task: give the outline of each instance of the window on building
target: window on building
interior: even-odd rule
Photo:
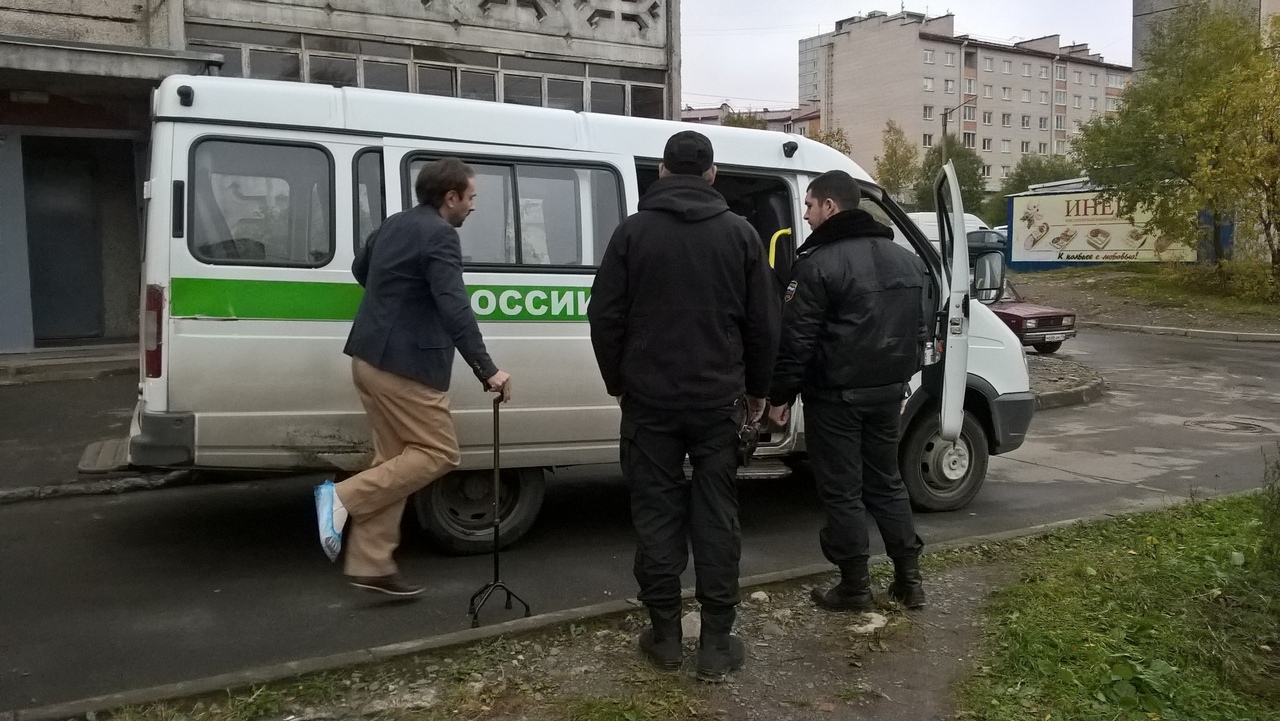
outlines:
[[[537,106],[543,106],[543,87],[542,78],[510,74],[505,74],[503,81],[503,103]]]
[[[990,111],[984,111],[982,115],[982,121],[984,125],[992,125],[993,119],[993,113]]]
[[[1029,115],[1022,115],[1021,120],[1021,127],[1024,129],[1031,129],[1032,125],[1031,124],[1032,117]]]
[[[1054,103],[1057,105],[1066,105],[1066,92],[1059,90],[1054,92]]]
[[[994,58],[990,57],[984,57],[983,60],[984,71],[988,72],[992,72],[994,69]]]
[[[1002,62],[1002,70],[1003,74],[1012,74],[1012,61],[1006,60]]]
[[[1022,63],[1022,73],[1024,77],[1031,77],[1032,71],[1032,65],[1029,63]]]
[[[993,97],[993,85],[983,85],[983,97],[988,99]]]
[[[408,64],[380,62],[365,60],[361,63],[363,71],[363,86],[369,88],[406,92],[409,91],[409,68]]]
[[[922,143],[923,147],[927,148],[931,148],[933,145],[933,135],[929,133],[925,133],[922,137]]]
[[[1062,115],[1055,115],[1055,130],[1066,130],[1066,116]]]
[[[1031,141],[1021,141],[1020,153],[1027,154],[1031,152]]]
[[[436,66],[421,65],[417,66],[418,85],[418,92],[425,94],[452,97],[456,95],[455,84],[456,71],[452,68]]]
[[[468,71],[461,71],[460,76],[459,97],[470,99],[492,101],[496,101],[496,75],[491,73]]]
[[[1039,120],[1039,130],[1049,130],[1049,118],[1046,116],[1041,116]]]
[[[1002,100],[1008,101],[1012,99],[1012,88],[1008,87],[1002,87]]]
[[[1107,87],[1122,89],[1126,86],[1126,80],[1124,75],[1120,73],[1108,72],[1107,75]]]
[[[1073,71],[1073,84],[1082,84],[1082,71]]]
[[[1011,141],[1007,139],[1003,139],[1001,143],[1001,153],[1011,153]]]
[[[325,151],[315,146],[223,140],[199,140],[193,151],[190,180],[192,195],[189,241],[193,256],[204,263],[299,267],[323,267],[335,256],[332,160]]]
[[[965,105],[962,110],[962,119],[968,121],[976,120],[976,108],[971,105]]]
[[[1055,80],[1063,81],[1067,81],[1067,67],[1063,65],[1055,65]]]
[[[1010,173],[1010,166],[1005,165],[1001,167],[1001,178],[1007,178]]]
[[[965,94],[975,95],[977,91],[976,90],[976,79],[965,79]]]
[[[950,94],[954,94],[956,85],[954,80],[950,79],[944,79],[944,92]]]
[[[308,58],[309,64],[308,83],[327,84],[337,87],[353,87],[358,86],[357,63],[355,58],[343,58],[324,56],[310,53]]]
[[[974,148],[976,144],[976,134],[972,132],[964,132],[962,135],[962,141],[963,147],[970,148]]]
[[[1040,65],[1039,75],[1040,79],[1049,79],[1049,66],[1045,65]]]
[[[1073,132],[1077,133],[1081,132],[1082,126],[1082,121],[1078,119],[1072,121],[1073,127]]]
[[[1048,143],[1042,142],[1038,144],[1038,154],[1043,155],[1048,155]]]
[[[1097,97],[1089,97],[1089,106],[1091,110],[1097,110],[1098,106]]]
[[[991,165],[983,165],[981,171],[981,177],[985,178],[989,178],[991,174]]]
[[[637,85],[633,84],[630,88],[631,100],[631,116],[636,117],[659,119],[663,118],[665,114],[665,93],[663,87]]]
[[[244,77],[244,70],[242,56],[242,46],[225,46],[192,41],[189,45],[190,50],[198,52],[209,52],[222,54],[224,61],[219,71],[219,75],[225,77]]]
[[[591,112],[604,114],[619,115],[626,115],[626,86],[621,84],[593,81],[590,85],[590,104]]]
[[[478,195],[489,200],[478,204],[464,226],[459,229],[464,264],[510,264],[577,267],[597,265],[612,233],[622,218],[621,198],[617,175],[609,170],[564,166],[472,163]],[[401,183],[408,184],[431,158],[415,158],[409,164]],[[530,304],[526,309],[531,315],[542,315],[552,308],[553,298],[538,298],[541,308]],[[476,312],[483,318],[487,314],[481,306]],[[589,215],[583,212],[584,206],[592,209]],[[501,297],[490,300],[495,306]]]
[[[928,121],[934,119],[934,106],[930,105],[924,105],[923,108],[923,119]]]
[[[1002,123],[1001,123],[1003,127],[1012,127],[1012,117],[1013,117],[1011,113],[1003,113],[1002,116]]]
[[[993,140],[990,138],[982,138],[982,151],[991,151],[993,144]]]
[[[1049,104],[1049,91],[1040,91],[1040,104]]]
[[[1028,89],[1022,89],[1022,102],[1026,103],[1030,103],[1032,98],[1032,91]]]
[[[1118,111],[1120,106],[1119,98],[1113,97],[1107,97],[1106,100],[1105,107],[1107,111]]]
[[[923,80],[923,90],[931,93],[934,89],[934,79],[931,77],[924,77]]]
[[[931,49],[925,49],[923,52],[924,59],[924,63],[929,64],[934,64],[934,51]]]
[[[1082,107],[1082,96],[1076,94],[1073,98],[1073,107],[1078,109]]]
[[[1097,87],[1098,83],[1098,74],[1092,72],[1089,77],[1090,80],[1089,85],[1093,87]]]
[[[946,52],[944,58],[945,56],[945,66],[950,67],[955,67],[955,57],[956,57],[954,52]]]
[[[1066,150],[1066,140],[1056,140],[1056,154],[1060,155],[1065,154]]]
[[[372,233],[385,220],[386,214],[385,193],[383,175],[382,152],[377,149],[367,149],[359,152],[356,157],[355,166],[354,200],[355,226],[354,248],[359,251]]]
[[[584,83],[580,81],[575,81],[553,78],[547,78],[547,107],[577,111],[584,111]]]
[[[301,81],[301,61],[298,53],[290,53],[260,50],[249,50],[249,77],[260,79],[292,81]]]

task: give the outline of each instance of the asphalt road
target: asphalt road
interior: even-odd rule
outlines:
[[[346,587],[316,544],[309,478],[20,503],[0,508],[0,709],[20,709],[467,629],[467,599],[490,575],[489,559],[442,557],[412,535],[401,552],[402,571],[430,586],[425,598],[408,604],[386,604]],[[1025,448],[991,462],[987,484],[972,506],[960,512],[919,516],[920,533],[928,543],[1061,520],[1166,504],[1194,492],[1203,497],[1259,485],[1265,451],[1280,441],[1280,355],[1276,347],[1087,331],[1060,352],[1097,367],[1113,383],[1110,396],[1092,405],[1038,413]],[[550,485],[543,514],[527,538],[504,555],[504,578],[540,613],[634,595],[632,541],[624,487],[614,467],[567,472]],[[815,536],[822,520],[812,486],[803,480],[748,483],[742,488],[743,573],[755,574],[822,562]],[[485,622],[513,617],[498,606]],[[10,485],[14,468],[0,469]]]

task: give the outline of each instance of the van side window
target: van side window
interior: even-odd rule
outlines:
[[[612,234],[622,217],[621,193],[617,173],[599,168],[517,163],[506,164],[469,162],[475,173],[476,190],[475,209],[459,230],[464,264],[578,267],[597,265]],[[407,164],[406,188],[430,159],[416,157]]]
[[[191,153],[191,210],[190,249],[195,258],[205,263],[294,267],[323,267],[333,258],[335,250],[333,194],[333,160],[327,152],[317,146],[235,140],[211,139],[196,142]]]
[[[383,178],[383,167],[382,154],[379,149],[364,149],[357,154],[354,163],[354,188],[355,250],[359,251],[364,245],[371,234],[379,227],[386,217],[385,188]]]

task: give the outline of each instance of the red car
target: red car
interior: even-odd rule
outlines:
[[[1006,283],[1003,298],[988,307],[1016,334],[1024,346],[1030,346],[1040,353],[1049,354],[1058,351],[1064,341],[1076,336],[1075,313],[1061,309],[1038,305],[1025,301],[1017,292],[1011,283]]]

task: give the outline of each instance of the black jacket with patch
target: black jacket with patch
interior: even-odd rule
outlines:
[[[886,388],[888,398],[920,369],[932,302],[932,289],[924,262],[913,252],[894,243],[892,229],[876,221],[868,212],[856,209],[835,214],[815,230],[798,251],[783,309],[782,337],[770,394],[773,405],[790,404],[799,392],[825,397],[847,397],[850,390]]]
[[[700,177],[679,175],[657,180],[639,202],[638,212],[624,220],[615,231],[595,277],[588,312],[593,346],[605,385],[611,396],[626,396],[651,407],[676,410],[728,407],[745,392],[763,398],[767,393],[778,342],[779,300],[762,244],[752,225],[730,211],[723,197]]]

